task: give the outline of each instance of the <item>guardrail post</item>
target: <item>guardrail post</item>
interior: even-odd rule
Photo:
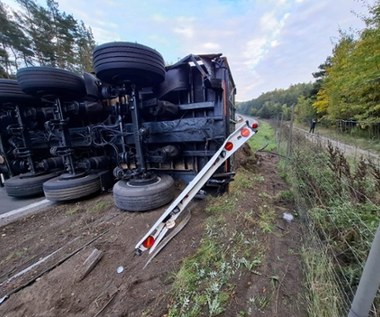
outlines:
[[[375,297],[380,284],[380,224],[375,235],[361,278],[349,312],[348,317],[366,317],[368,316]]]

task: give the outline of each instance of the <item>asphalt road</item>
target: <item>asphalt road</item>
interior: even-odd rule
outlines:
[[[44,196],[25,199],[18,199],[11,197],[7,195],[4,187],[0,187],[0,214],[3,214],[8,212],[14,210],[24,207],[25,207],[33,203],[42,202],[40,201],[46,200]]]

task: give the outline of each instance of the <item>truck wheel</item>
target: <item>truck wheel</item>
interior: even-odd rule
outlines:
[[[21,89],[16,80],[6,79],[0,79],[0,104],[3,103],[9,103],[7,102],[19,104],[28,103],[32,101],[36,101],[37,100],[33,97],[24,93]]]
[[[118,84],[127,81],[142,87],[152,86],[163,81],[165,77],[165,64],[163,58],[160,53],[153,49],[143,45],[135,43],[123,42],[106,43],[96,47],[93,53],[93,61],[94,69],[98,78],[107,83],[112,84]]]
[[[164,205],[171,201],[174,197],[174,181],[172,177],[168,175],[159,175],[155,183],[140,186],[132,185],[130,181],[120,180],[114,185],[113,190],[114,204],[120,209],[128,211],[146,211],[155,209]]]
[[[58,172],[51,173],[33,176],[32,174],[21,174],[10,178],[6,180],[4,184],[6,191],[9,196],[21,198],[35,196],[43,194],[43,183],[52,178],[56,177],[60,173]]]
[[[85,176],[76,178],[70,178],[66,179],[61,176],[56,177],[47,181],[43,185],[43,189],[46,198],[52,201],[59,202],[67,201],[71,201],[97,193],[101,191],[101,185],[100,178],[98,174],[90,174]]]
[[[40,67],[30,67],[19,69],[17,73],[17,81],[22,90],[26,93],[31,95],[40,96],[52,95],[59,98],[71,100],[84,97],[86,94],[84,80],[81,76],[66,70],[45,66]]]

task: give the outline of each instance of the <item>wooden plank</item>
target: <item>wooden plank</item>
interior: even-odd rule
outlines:
[[[78,282],[84,279],[94,268],[101,259],[103,255],[103,252],[95,248],[94,248],[91,253],[83,263],[83,265],[80,271],[79,277],[77,279]]]

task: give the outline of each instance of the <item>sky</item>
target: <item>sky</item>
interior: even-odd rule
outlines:
[[[190,0],[183,1],[174,0],[57,0],[60,10],[72,15],[78,20],[82,20],[92,31],[97,44],[115,41],[136,42],[153,48],[160,52],[167,64],[172,64],[190,54],[221,53],[226,56],[237,88],[236,100],[243,101],[258,97],[262,93],[276,89],[285,89],[294,84],[313,81],[312,73],[318,71],[318,66],[323,63],[332,52],[334,45],[339,40],[339,30],[358,32],[365,26],[360,16],[368,16],[368,10],[361,0]],[[15,7],[16,0],[0,0],[6,4]],[[37,3],[44,5],[46,1],[38,0]],[[371,5],[376,0],[366,0]]]

